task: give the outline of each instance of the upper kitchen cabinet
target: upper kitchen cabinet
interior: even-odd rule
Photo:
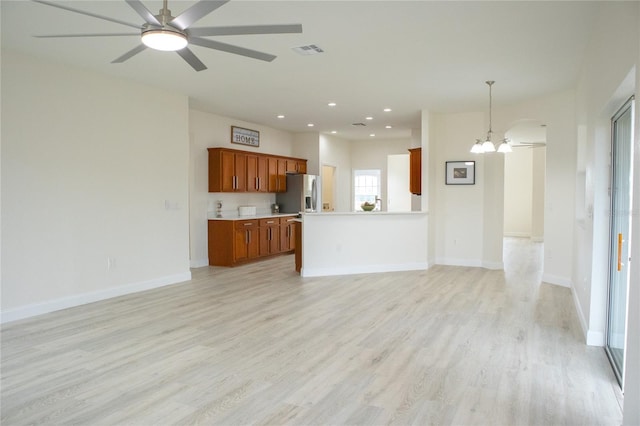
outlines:
[[[209,148],[209,192],[247,192],[247,153],[245,152],[220,148]]]
[[[281,192],[286,192],[286,168],[287,160],[283,158],[273,157],[268,157],[268,192],[274,193]]]
[[[268,168],[268,158],[262,155],[252,154],[247,154],[247,192],[268,192],[268,183],[269,179]]]
[[[291,159],[286,159],[286,173],[297,174],[306,174],[307,170],[307,160]]]
[[[422,160],[421,162],[422,153],[421,155],[422,148],[414,148],[409,150],[410,156],[410,180],[409,184],[411,193],[417,195],[421,195],[421,168]]]
[[[260,192],[267,193],[286,192],[286,173],[306,173],[307,167],[307,160],[297,158],[285,157],[231,149],[227,148],[208,148],[209,156],[209,192]]]

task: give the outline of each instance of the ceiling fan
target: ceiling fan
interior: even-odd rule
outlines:
[[[141,26],[112,18],[73,8],[50,1],[40,0],[32,0],[38,3],[131,27],[140,30],[135,33],[104,33],[82,34],[41,35],[37,38],[135,36],[141,36],[141,43],[111,62],[120,64],[149,47],[156,50],[175,51],[196,71],[208,69],[187,46],[190,44],[270,62],[274,60],[277,56],[245,48],[208,39],[202,37],[211,36],[267,34],[302,33],[302,24],[226,26],[191,28],[192,24],[227,3],[230,0],[201,0],[174,18],[167,6],[167,0],[163,0],[163,6],[157,15],[152,14],[139,0],[124,0],[145,21]]]
[[[513,148],[527,148],[531,149],[541,147],[545,147],[547,143],[543,142],[523,142],[516,144],[512,145]]]

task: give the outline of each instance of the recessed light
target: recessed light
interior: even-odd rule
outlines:
[[[314,124],[312,123],[308,123],[307,126],[310,127],[314,127]]]
[[[283,115],[278,115],[277,118],[282,119],[286,117]]]
[[[375,134],[373,133],[368,136],[372,137],[375,137]]]
[[[386,125],[385,127],[386,129],[390,129],[393,127],[390,125]]]
[[[337,134],[337,131],[333,130],[332,132],[331,130],[331,134]]]
[[[331,107],[335,107],[337,104],[335,102],[331,102],[327,104],[329,105],[327,106]]]
[[[367,120],[373,120],[373,117],[369,116],[364,118]]]
[[[390,108],[386,108],[382,111],[386,112],[390,112],[393,110]]]

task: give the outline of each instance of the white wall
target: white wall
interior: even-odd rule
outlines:
[[[601,5],[576,92],[576,111],[579,142],[577,152],[578,164],[576,176],[576,198],[582,202],[576,206],[576,234],[573,242],[576,253],[573,259],[573,295],[588,344],[604,345],[606,319],[609,224],[609,206],[608,185],[609,181],[610,119],[618,108],[634,93],[637,99],[640,82],[640,2],[606,2]],[[625,395],[623,413],[623,425],[640,425],[640,319],[640,271],[639,262],[631,261],[630,266],[629,312],[626,347]],[[632,222],[631,259],[640,259],[640,202],[637,196],[640,186],[640,108],[636,108],[635,118],[634,163],[634,193]]]
[[[533,192],[533,150],[529,148],[515,148],[512,152],[505,156],[504,207],[504,235],[516,237],[530,237],[532,232]]]
[[[188,109],[186,97],[74,68],[51,63],[2,50],[2,319],[8,321],[135,291],[189,279],[188,236]]]
[[[259,211],[269,211],[270,207],[275,201],[275,194],[243,193],[208,193],[208,147],[222,147],[275,155],[293,156],[293,134],[259,125],[216,115],[191,109],[189,113],[190,145],[189,189],[190,193],[190,263],[192,267],[199,267],[208,265],[208,248],[207,213],[215,211],[215,201],[220,200],[223,204],[223,211],[237,211],[237,207],[241,205],[255,205]],[[230,143],[230,130],[232,125],[249,128],[260,132],[260,147],[253,147]]]
[[[546,124],[547,134],[546,157],[546,175],[544,193],[544,262],[543,281],[554,284],[569,287],[572,282],[573,237],[575,220],[574,216],[575,194],[576,153],[575,94],[572,90],[557,93],[548,95],[517,104],[494,108],[494,129],[507,129],[512,127],[514,123],[530,120]]]
[[[485,181],[483,177],[484,157],[469,153],[470,144],[476,137],[484,132],[484,113],[460,113],[458,114],[433,114],[431,122],[434,133],[429,153],[433,156],[434,178],[429,184],[429,191],[432,191],[434,196],[430,214],[434,219],[434,225],[430,227],[431,237],[435,239],[435,262],[439,264],[473,266],[482,266],[483,252],[483,215]],[[476,161],[476,183],[472,185],[445,185],[445,161]]]
[[[293,135],[292,154],[295,157],[307,159],[307,174],[317,175],[321,175],[320,150],[319,133],[298,133]]]
[[[352,195],[352,177],[351,158],[349,142],[345,140],[332,136],[320,134],[319,138],[320,152],[319,158],[322,165],[331,165],[336,167],[335,180],[336,184],[334,196],[335,208],[335,212],[347,212],[351,210],[352,206],[351,193]]]
[[[353,170],[359,170],[377,169],[381,171],[381,192],[380,194],[382,210],[387,210],[388,193],[387,195],[388,172],[387,168],[388,166],[388,155],[397,154],[408,154],[408,150],[411,146],[411,139],[396,139],[390,140],[376,139],[374,140],[359,140],[350,142],[351,152],[351,166]]]
[[[537,147],[532,150],[532,207],[531,240],[537,242],[544,242],[544,228],[545,192],[546,170],[546,147]]]
[[[590,45],[577,90],[577,124],[580,129],[581,141],[577,156],[582,161],[578,166],[576,190],[585,204],[576,206],[576,236],[574,243],[576,250],[573,265],[573,279],[575,300],[588,343],[595,345],[603,345],[606,322],[606,304],[607,296],[610,198],[608,193],[609,181],[610,119],[616,111],[637,89],[635,85],[635,71],[639,65],[638,44],[639,37],[637,24],[638,3],[614,3],[601,8],[594,32],[594,42]]]

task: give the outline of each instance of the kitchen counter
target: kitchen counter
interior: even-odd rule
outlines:
[[[297,213],[282,213],[274,214],[269,212],[261,213],[260,212],[255,215],[240,215],[236,212],[222,212],[222,214],[218,215],[214,212],[208,212],[208,220],[242,220],[261,219],[278,217],[286,217],[297,216]]]

